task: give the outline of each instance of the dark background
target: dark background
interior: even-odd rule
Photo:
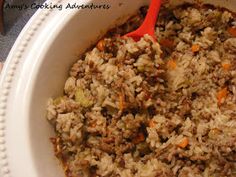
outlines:
[[[4,7],[4,23],[5,33],[4,35],[0,34],[0,62],[5,61],[9,52],[15,41],[17,37],[23,28],[30,18],[35,12],[36,10],[29,8],[25,10],[11,9],[5,9]],[[45,0],[5,0],[5,4],[12,4],[16,5],[23,4],[28,4],[30,5],[35,2],[38,4],[42,4]]]

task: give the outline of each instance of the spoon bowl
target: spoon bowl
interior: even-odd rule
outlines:
[[[134,39],[135,41],[139,41],[141,37],[142,37],[146,34],[147,34],[151,36],[156,40],[155,31],[155,25],[160,8],[161,4],[161,0],[151,0],[151,2],[146,16],[143,23],[142,24],[138,29],[125,35],[126,37],[130,37]]]

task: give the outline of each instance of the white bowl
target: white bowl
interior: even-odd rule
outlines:
[[[68,70],[72,63],[76,61],[78,55],[82,53],[102,35],[110,28],[123,22],[141,6],[147,4],[148,0],[104,0],[102,2],[111,6],[109,10],[64,10],[60,11],[43,9],[38,11],[31,19],[21,33],[10,53],[4,67],[0,80],[0,176],[5,177],[60,177],[65,176],[58,161],[54,156],[53,147],[49,140],[53,134],[53,130],[45,118],[47,98],[61,94],[63,90],[63,84],[68,74]],[[206,0],[203,2],[217,5],[228,8],[232,11],[236,9],[236,1],[232,0]],[[83,4],[93,3],[96,4],[102,4],[100,0],[82,0],[78,3]],[[49,0],[47,3],[53,2],[65,6],[70,0]],[[183,0],[171,0],[170,3],[174,5],[181,3]]]

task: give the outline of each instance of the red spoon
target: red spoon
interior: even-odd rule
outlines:
[[[151,36],[156,40],[155,33],[155,25],[160,8],[161,4],[161,0],[151,0],[151,2],[146,16],[144,21],[140,27],[136,30],[125,35],[125,36],[130,37],[132,37],[135,41],[139,41],[141,37],[142,37],[146,34],[150,35]]]

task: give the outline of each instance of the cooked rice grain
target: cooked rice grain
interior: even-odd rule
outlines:
[[[69,76],[65,84],[64,95],[54,99],[50,99],[48,105],[48,119],[55,129],[56,137],[54,143],[56,147],[56,155],[64,164],[65,172],[68,177],[88,176],[93,177],[97,176],[112,177],[162,177],[166,176],[195,177],[218,177],[225,176],[236,177],[236,39],[228,29],[235,28],[236,20],[231,12],[214,8],[197,8],[193,6],[186,6],[173,9],[162,7],[156,27],[156,34],[161,46],[153,40],[150,36],[146,35],[137,43],[130,38],[120,38],[117,34],[121,35],[139,26],[143,19],[146,9],[142,7],[139,13],[126,24],[111,31],[109,36],[105,37],[96,47],[89,51],[72,66]]]

